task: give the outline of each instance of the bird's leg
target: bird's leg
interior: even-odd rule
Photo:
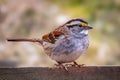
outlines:
[[[86,64],[78,64],[78,63],[74,61],[73,64],[74,62],[73,66],[81,67],[85,65]]]
[[[59,63],[54,65],[58,67],[58,68],[62,68],[66,71],[68,72],[67,66],[64,65],[60,62],[56,62]]]

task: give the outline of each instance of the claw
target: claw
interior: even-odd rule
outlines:
[[[79,67],[79,68],[84,66],[86,64],[78,64],[78,63],[74,61],[73,64],[74,62],[73,66],[75,66]]]
[[[59,63],[54,65],[57,67],[63,69],[68,72],[69,72],[67,66],[62,64],[63,63],[57,62]]]

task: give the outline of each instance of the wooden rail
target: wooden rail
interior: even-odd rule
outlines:
[[[0,68],[0,80],[120,80],[120,66],[97,66],[99,67],[95,66],[85,66],[80,68],[76,67],[70,67],[68,68],[68,72],[63,69],[54,68],[50,68],[44,67],[46,68],[40,67],[35,67],[19,68]]]

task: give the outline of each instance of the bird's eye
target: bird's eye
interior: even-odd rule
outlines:
[[[82,27],[81,23],[80,25],[77,26]]]

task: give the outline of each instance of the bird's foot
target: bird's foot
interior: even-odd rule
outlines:
[[[62,64],[63,63],[58,62],[58,64],[55,64],[55,67],[63,69],[68,72],[68,70],[67,66]]]
[[[78,63],[74,61],[73,63],[75,63],[71,66],[79,67],[80,68],[84,66],[86,64],[78,64]]]
[[[86,64],[78,64],[78,63],[74,61],[73,64],[65,64],[65,66],[70,67],[79,67],[79,68],[84,66]]]

